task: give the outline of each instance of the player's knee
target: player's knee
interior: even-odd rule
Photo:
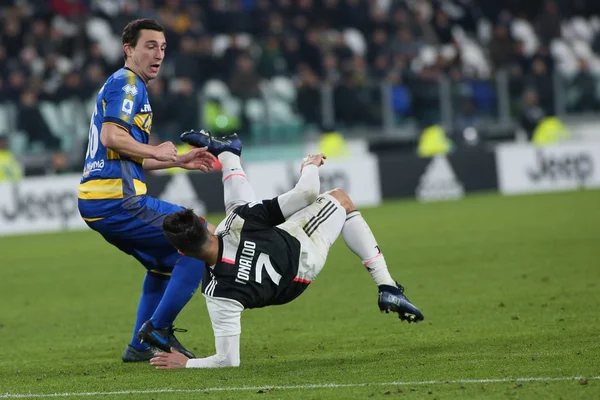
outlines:
[[[328,192],[332,197],[336,198],[345,209],[347,213],[356,209],[352,201],[345,191],[339,187]]]

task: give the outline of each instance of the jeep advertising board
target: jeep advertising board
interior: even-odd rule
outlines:
[[[520,144],[500,145],[497,150],[497,166],[500,191],[504,194],[512,194],[542,192],[572,190],[600,187],[600,142],[571,142],[542,147]]]

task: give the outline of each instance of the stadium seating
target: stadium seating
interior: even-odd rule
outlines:
[[[321,2],[312,2],[313,13],[301,8],[283,11],[275,1],[259,19],[252,9],[256,4],[249,1],[247,13],[232,15],[232,27],[214,24],[211,15],[223,22],[230,11],[219,2],[207,2],[194,9],[185,2],[179,5],[158,2],[160,12],[146,9],[143,14],[156,17],[164,24],[170,44],[161,74],[165,83],[164,100],[169,103],[178,86],[176,63],[198,62],[198,76],[190,76],[199,103],[198,126],[224,132],[235,130],[256,143],[268,141],[297,142],[326,125],[334,124],[348,136],[363,136],[366,128],[371,136],[392,135],[414,138],[428,124],[441,123],[451,131],[469,123],[476,127],[483,123],[519,126],[524,90],[542,90],[540,106],[546,114],[600,111],[600,17],[561,4],[559,34],[553,36],[540,29],[541,17],[553,11],[543,3],[536,15],[523,4],[507,4],[500,13],[484,1],[472,0],[467,8],[462,1],[374,2],[359,0],[357,4],[371,4],[371,12],[359,17],[340,6],[338,19],[331,19],[333,14],[321,13]],[[39,109],[52,134],[61,140],[60,150],[68,152],[82,148],[88,136],[89,116],[98,88],[110,73],[122,65],[120,33],[124,23],[138,16],[137,5],[124,7],[112,2],[93,3],[80,26],[58,14],[33,13],[34,17],[20,17],[21,38],[34,46],[19,54],[20,49],[8,49],[9,69],[0,71],[0,78],[8,88],[16,78],[10,75],[16,64],[25,75],[25,81],[11,97],[0,98],[0,133],[11,135],[10,145],[15,153],[44,152],[43,148],[31,148],[27,132],[19,132],[16,121],[19,114],[19,91],[31,86],[40,93]],[[254,60],[254,72],[260,73],[260,95],[242,98],[229,88],[239,57],[248,55]],[[307,68],[317,78],[319,95],[310,94],[309,109],[300,107],[300,89],[306,83],[302,70]],[[509,37],[498,51],[506,62],[495,66],[491,54],[498,41],[494,35],[499,24],[508,27]],[[178,49],[182,36],[192,37],[198,47],[187,60]],[[63,90],[65,73],[76,71],[82,86]],[[39,36],[30,36],[27,27],[41,20],[49,24]],[[164,125],[175,131],[189,129],[178,125],[178,119],[167,113]],[[183,22],[174,17],[189,8],[197,20]],[[399,27],[410,30],[410,42],[397,41]],[[544,64],[542,76],[536,75],[530,66],[539,58]],[[376,42],[374,29],[385,27],[383,42]],[[101,54],[93,54],[85,43],[95,43]],[[306,19],[306,15],[318,16],[313,27]],[[518,43],[523,43],[523,53],[518,55],[514,47]],[[260,56],[268,68],[257,70]],[[310,32],[317,32],[316,42],[307,39]],[[89,73],[96,76],[93,84],[88,84]],[[72,42],[78,35],[86,40]],[[21,65],[25,56],[30,65]],[[8,17],[0,15],[0,25]],[[200,48],[207,41],[208,51]]]

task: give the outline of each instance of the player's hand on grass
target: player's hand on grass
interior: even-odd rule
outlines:
[[[186,153],[178,155],[178,162],[181,168],[189,170],[199,170],[205,172],[210,171],[213,167],[214,163],[216,162],[217,158],[207,151],[207,147],[193,149]]]
[[[158,369],[170,369],[185,368],[187,362],[189,358],[184,355],[176,350],[175,348],[171,347],[171,353],[159,352],[150,360],[150,364]]]
[[[301,166],[301,171],[306,166],[311,165],[315,165],[319,167],[324,164],[324,161],[327,157],[322,153],[318,154],[310,154],[306,157],[303,160]]]
[[[160,144],[155,147],[155,151],[154,158],[159,161],[168,161],[177,162],[177,150],[174,144],[170,142],[165,142]]]

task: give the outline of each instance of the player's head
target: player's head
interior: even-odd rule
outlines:
[[[163,27],[157,22],[151,19],[138,19],[129,23],[124,29],[122,34],[122,38],[124,57],[127,66],[131,69],[147,82],[157,76],[165,55],[166,41]]]
[[[198,216],[191,209],[187,209],[168,215],[163,222],[163,230],[167,239],[177,250],[183,254],[196,257],[200,256],[206,252],[207,248],[210,244],[210,234],[206,226],[206,222],[203,218]]]

